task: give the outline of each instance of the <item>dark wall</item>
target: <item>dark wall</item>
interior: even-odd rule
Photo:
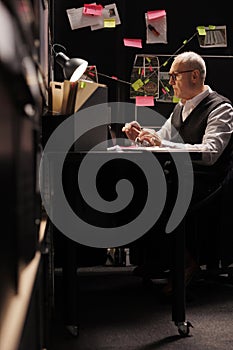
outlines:
[[[130,76],[133,63],[136,54],[150,53],[157,55],[170,55],[187,50],[193,50],[206,57],[208,73],[206,82],[214,89],[233,100],[233,92],[231,86],[231,82],[233,75],[233,22],[230,7],[230,3],[226,2],[220,6],[219,3],[211,3],[211,6],[204,6],[203,0],[185,4],[182,0],[175,1],[161,0],[153,1],[149,0],[137,1],[115,0],[121,21],[121,25],[117,25],[115,28],[92,31],[90,27],[71,30],[65,9],[82,7],[85,2],[77,0],[54,0],[54,21],[53,42],[66,46],[68,57],[81,57],[87,59],[90,65],[96,65],[98,72],[117,77],[123,80],[130,81]],[[166,9],[167,19],[167,37],[168,43],[146,44],[145,11]],[[200,48],[197,35],[185,45],[183,45],[184,40],[189,40],[196,32],[196,27],[202,25],[206,26],[211,25],[226,25],[228,46],[224,48]],[[133,102],[129,98],[129,85],[115,81],[99,76],[99,82],[109,85],[109,101],[122,101]],[[141,38],[143,42],[142,49],[123,46],[123,41],[125,37],[132,38]],[[156,102],[155,108],[164,115],[172,109],[171,103]],[[55,79],[62,80],[61,70],[55,63]],[[114,2],[102,0],[99,4],[106,5]],[[166,61],[168,56],[160,57],[162,63]],[[169,70],[171,61],[164,70]]]

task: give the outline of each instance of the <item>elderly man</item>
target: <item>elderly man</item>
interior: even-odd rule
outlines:
[[[207,192],[212,190],[220,183],[226,181],[232,169],[233,129],[233,108],[230,100],[216,92],[212,90],[210,86],[205,85],[206,71],[206,67],[205,62],[201,56],[194,52],[184,52],[176,56],[171,66],[169,74],[170,78],[169,82],[172,86],[176,97],[180,99],[170,116],[161,128],[157,132],[151,129],[142,128],[138,122],[134,121],[126,124],[122,129],[130,140],[136,140],[140,142],[146,141],[148,145],[152,146],[180,148],[198,150],[203,149],[210,152],[202,152],[202,159],[193,162],[194,176],[194,187],[192,203],[200,199]],[[188,270],[186,283],[197,269],[197,263],[187,251],[187,268]],[[171,290],[171,284],[164,290],[168,291]]]

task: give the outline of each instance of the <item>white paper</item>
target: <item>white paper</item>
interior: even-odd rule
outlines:
[[[166,152],[175,153],[179,152],[188,153],[192,152],[197,153],[203,153],[207,152],[209,153],[211,151],[207,151],[203,148],[204,149],[200,149],[184,148],[175,148],[169,147],[149,146],[137,146],[139,145],[125,146],[116,145],[108,148],[106,149],[109,151],[114,151],[121,152],[128,151],[130,152],[141,151],[160,152],[158,153]]]
[[[167,25],[166,16],[161,17],[153,20],[148,20],[148,17],[146,12],[145,14],[146,28],[147,38],[146,42],[147,44],[160,43],[167,43]],[[159,34],[157,37],[153,32],[148,29],[148,24],[151,24],[156,30]]]
[[[91,26],[91,30],[95,30],[104,28],[104,19],[115,19],[115,24],[117,25],[121,24],[121,23],[117,8],[115,3],[112,4],[106,5],[105,5],[103,10],[102,12],[102,16],[100,16],[101,20],[101,24],[96,24]]]
[[[94,25],[101,25],[102,21],[102,16],[97,16],[83,15],[83,7],[79,8],[75,8],[69,9],[66,10],[69,20],[72,31],[73,30],[80,28],[81,28]]]

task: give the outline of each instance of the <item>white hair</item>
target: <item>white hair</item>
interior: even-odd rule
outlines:
[[[186,68],[189,69],[196,69],[200,71],[200,76],[203,80],[204,82],[206,75],[206,65],[204,60],[200,55],[196,53],[191,51],[187,51],[177,55],[174,59],[173,63],[181,63],[185,64]]]

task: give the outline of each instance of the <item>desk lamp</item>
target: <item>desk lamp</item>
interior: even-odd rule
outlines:
[[[71,81],[72,82],[79,80],[86,70],[88,63],[87,61],[80,58],[70,58],[66,56],[63,52],[60,52],[56,53],[55,58],[58,64],[62,67],[64,76],[64,78]]]

